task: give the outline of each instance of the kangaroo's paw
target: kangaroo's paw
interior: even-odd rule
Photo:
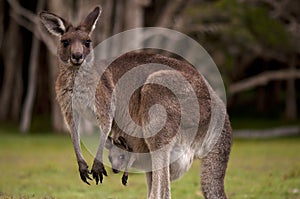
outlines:
[[[79,168],[80,176],[83,182],[87,183],[89,186],[90,184],[87,180],[87,179],[92,180],[89,175],[90,173],[88,169],[88,166],[86,162],[84,161],[80,161],[79,163],[78,161]]]
[[[127,185],[128,175],[127,171],[126,173],[125,171],[122,177],[122,183],[125,187]]]
[[[101,162],[96,159],[95,159],[93,164],[91,172],[93,176],[94,180],[95,179],[97,186],[99,182],[99,179],[101,184],[103,180],[103,175],[106,176],[107,176],[107,173],[104,166],[102,162]]]

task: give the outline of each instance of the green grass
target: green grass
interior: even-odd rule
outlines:
[[[135,199],[146,198],[146,186],[144,174],[130,174],[127,187],[121,186],[121,174],[116,175],[109,172],[109,176],[104,179],[104,183],[97,186],[93,184],[89,186],[82,183],[79,177],[78,170],[72,146],[71,141],[68,135],[60,135],[47,133],[44,135],[40,134],[28,135],[24,136],[18,134],[11,129],[4,130],[0,128],[0,198],[58,198],[83,199],[88,198],[121,199]],[[247,198],[260,199],[270,198],[275,199],[300,199],[300,137],[294,137],[292,138],[287,138],[263,140],[234,140],[234,143],[226,177],[226,191],[229,197],[235,199]],[[203,198],[200,190],[199,179],[200,161],[195,161],[190,170],[178,181],[172,183],[172,192],[173,198],[192,199],[199,198]],[[91,166],[93,158],[84,150],[84,155]]]

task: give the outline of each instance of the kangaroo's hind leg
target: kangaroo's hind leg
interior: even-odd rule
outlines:
[[[151,197],[150,196],[151,191],[152,187],[152,172],[150,171],[151,172],[146,172],[146,178],[148,193],[147,194],[147,198]]]
[[[232,141],[232,132],[228,118],[227,117],[224,126],[224,128],[216,144],[212,150],[202,159],[201,182],[201,186],[203,194],[206,199],[227,199],[224,189],[224,179],[230,152]]]

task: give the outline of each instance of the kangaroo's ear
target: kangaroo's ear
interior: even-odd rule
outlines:
[[[113,140],[109,135],[106,141],[105,148],[109,150],[112,148],[113,144]]]
[[[93,11],[89,13],[89,15],[82,21],[80,25],[81,27],[82,28],[90,34],[92,33],[96,26],[97,20],[98,22],[99,17],[101,14],[102,10],[101,6],[96,6],[98,7],[95,7]]]
[[[65,21],[65,20],[58,16],[52,13],[51,13],[44,11],[40,13],[40,15],[41,21],[46,28],[49,32],[56,36],[60,36],[62,35],[66,32],[67,28],[69,25],[69,23]]]

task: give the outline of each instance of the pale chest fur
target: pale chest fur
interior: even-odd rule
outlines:
[[[87,70],[83,68],[76,71],[67,70],[61,71],[58,77],[56,84],[56,92],[58,101],[65,118],[68,121],[75,113],[84,118],[87,119],[94,124],[97,125],[96,113],[95,104],[95,92],[99,79],[93,70]]]
[[[86,119],[87,119],[95,125],[99,124],[98,123],[96,118],[97,118],[95,103],[95,98],[96,88],[98,84],[99,80],[99,78],[97,74],[97,72],[90,68],[82,68],[84,67],[80,68],[74,80],[72,103],[73,109],[80,115]]]

